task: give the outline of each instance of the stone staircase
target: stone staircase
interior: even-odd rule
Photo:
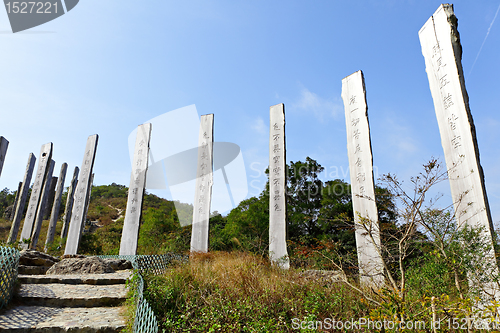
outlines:
[[[90,333],[119,332],[125,327],[126,323],[123,304],[126,299],[127,291],[125,283],[131,273],[130,269],[114,273],[98,274],[66,275],[19,275],[18,279],[20,283],[13,300],[7,308],[0,311],[0,332],[81,332]]]

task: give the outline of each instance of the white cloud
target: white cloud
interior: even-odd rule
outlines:
[[[419,172],[418,166],[426,160],[427,156],[423,159],[422,154],[434,155],[427,150],[424,138],[418,136],[422,133],[415,133],[406,121],[393,113],[382,118],[369,123],[371,128],[370,132],[372,143],[374,163],[384,164],[390,161],[390,168],[381,169],[381,173],[392,172],[398,173],[402,177],[409,177]]]
[[[251,128],[259,134],[266,134],[268,129],[264,121],[261,117],[257,117],[251,124]]]
[[[300,93],[300,97],[297,102],[292,102],[291,105],[292,109],[299,110],[311,113],[321,122],[325,121],[325,118],[330,117],[335,117],[341,112],[342,108],[339,104],[333,102],[333,101],[325,99],[321,97],[307,89],[308,88],[303,87]]]
[[[415,140],[414,140],[410,138],[404,138],[402,139],[397,141],[397,146],[399,150],[400,153],[408,154],[409,153],[414,153],[418,150],[418,146],[415,144]]]

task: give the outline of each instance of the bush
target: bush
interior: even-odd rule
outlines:
[[[332,318],[348,320],[368,314],[370,308],[367,303],[359,300],[359,295],[340,283],[328,285],[319,281],[305,281],[295,270],[285,271],[272,266],[262,257],[248,253],[238,252],[216,252],[192,256],[189,263],[179,264],[162,276],[145,276],[146,289],[144,294],[158,318],[162,329],[167,332],[293,332],[292,320],[322,320],[326,318]]]

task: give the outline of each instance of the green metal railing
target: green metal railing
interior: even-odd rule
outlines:
[[[188,257],[183,255],[173,254],[165,254],[163,255],[137,255],[133,256],[117,255],[103,255],[97,257],[104,258],[126,259],[131,262],[138,280],[136,289],[137,301],[133,331],[143,333],[158,333],[158,323],[155,315],[147,301],[143,298],[144,282],[142,276],[144,273],[157,274],[163,274],[173,261],[187,261]],[[19,251],[13,248],[0,246],[0,309],[6,306],[11,299],[18,274],[18,270],[20,254]]]
[[[17,278],[18,272],[19,258],[20,256],[19,251],[13,248],[0,246],[0,309],[6,306],[10,300],[11,300]]]
[[[158,333],[158,323],[156,317],[149,304],[143,297],[144,283],[142,276],[145,273],[157,274],[163,274],[173,261],[188,261],[188,256],[176,254],[165,254],[163,255],[102,255],[97,257],[102,258],[109,258],[129,260],[131,262],[138,280],[136,290],[137,303],[135,315],[133,331],[139,333]]]

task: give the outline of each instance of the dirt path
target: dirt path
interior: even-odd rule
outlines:
[[[112,206],[109,204],[108,205],[109,207],[116,210],[117,211],[119,215],[116,219],[112,219],[113,222],[115,222],[119,219],[125,216],[123,215],[124,209],[120,209]]]

